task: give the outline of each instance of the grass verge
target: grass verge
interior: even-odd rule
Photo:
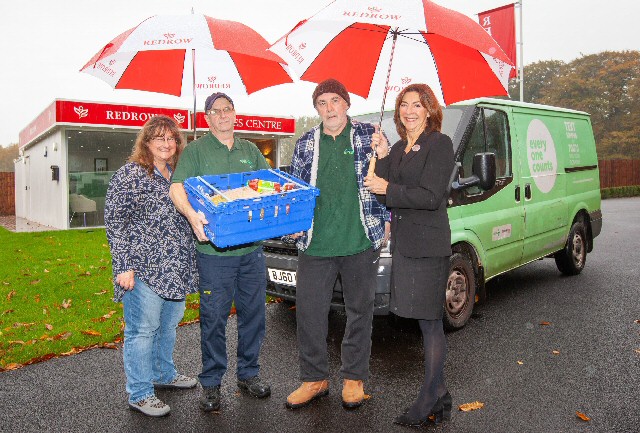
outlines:
[[[0,227],[0,309],[0,371],[9,370],[58,356],[77,353],[88,348],[98,347],[115,348],[115,343],[122,340],[123,320],[122,304],[113,302],[111,259],[104,229],[72,230],[29,233],[14,233]],[[183,323],[193,322],[199,318],[199,300],[197,294],[187,297],[187,307]]]

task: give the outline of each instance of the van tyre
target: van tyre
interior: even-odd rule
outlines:
[[[471,260],[465,253],[454,253],[450,258],[450,269],[447,283],[444,313],[444,327],[448,330],[458,330],[465,326],[472,313],[475,301],[476,287],[476,277],[473,265]]]
[[[554,256],[557,267],[564,275],[578,275],[584,268],[586,263],[587,247],[587,242],[585,224],[579,220],[574,222],[570,230],[566,245],[562,250],[557,252]]]

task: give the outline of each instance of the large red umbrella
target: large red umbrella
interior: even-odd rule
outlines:
[[[364,98],[379,95],[384,99],[387,93],[392,96],[411,83],[423,82],[430,85],[442,103],[447,104],[482,96],[508,96],[507,88],[509,73],[513,66],[508,57],[482,27],[469,17],[426,0],[335,0],[312,17],[301,22],[269,49],[281,56],[299,75],[302,80],[317,82],[332,77],[344,83],[348,91]]]
[[[148,18],[137,26],[122,33],[97,52],[81,70],[102,79],[116,89],[132,89],[181,96],[193,93],[195,116],[196,106],[196,92],[200,91],[209,93],[220,91],[233,95],[247,95],[270,86],[293,82],[285,67],[285,62],[277,55],[267,50],[269,43],[254,30],[239,22],[216,19],[200,14],[168,16],[159,15]]]

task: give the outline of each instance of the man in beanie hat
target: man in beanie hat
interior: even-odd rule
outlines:
[[[388,149],[386,138],[372,125],[351,120],[347,114],[350,103],[350,97],[344,85],[335,79],[329,79],[318,84],[312,95],[314,105],[323,122],[300,137],[296,143],[291,167],[293,175],[321,189],[317,200],[311,230],[294,235],[299,249],[296,292],[296,310],[301,386],[288,396],[286,406],[292,409],[303,407],[315,399],[329,394],[327,345],[328,317],[333,290],[337,277],[341,276],[347,322],[341,350],[343,384],[342,403],[345,408],[358,408],[364,401],[364,382],[368,377],[377,268],[380,248],[388,239],[390,214],[363,185],[372,153],[372,136]]]
[[[197,263],[200,279],[199,283],[202,371],[198,377],[203,389],[199,404],[203,411],[219,410],[220,406],[220,385],[227,366],[227,357],[225,328],[233,300],[237,310],[238,343],[237,384],[239,388],[258,398],[270,396],[270,387],[259,378],[259,355],[265,332],[265,313],[266,281],[265,262],[261,245],[255,243],[220,249],[210,242],[203,231],[203,225],[208,223],[203,215],[197,213],[189,203],[182,182],[187,178],[202,175],[215,175],[271,168],[256,145],[248,141],[234,136],[235,110],[232,98],[218,91],[205,100],[205,116],[210,132],[199,139],[190,143],[184,150],[173,174],[170,196],[178,210],[187,218],[197,238]]]

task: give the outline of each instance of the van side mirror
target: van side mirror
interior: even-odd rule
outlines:
[[[477,185],[483,190],[491,190],[495,184],[496,178],[496,161],[494,153],[486,152],[474,154],[472,169],[472,175],[465,178],[460,178],[452,183],[452,188],[456,190],[463,189]]]

